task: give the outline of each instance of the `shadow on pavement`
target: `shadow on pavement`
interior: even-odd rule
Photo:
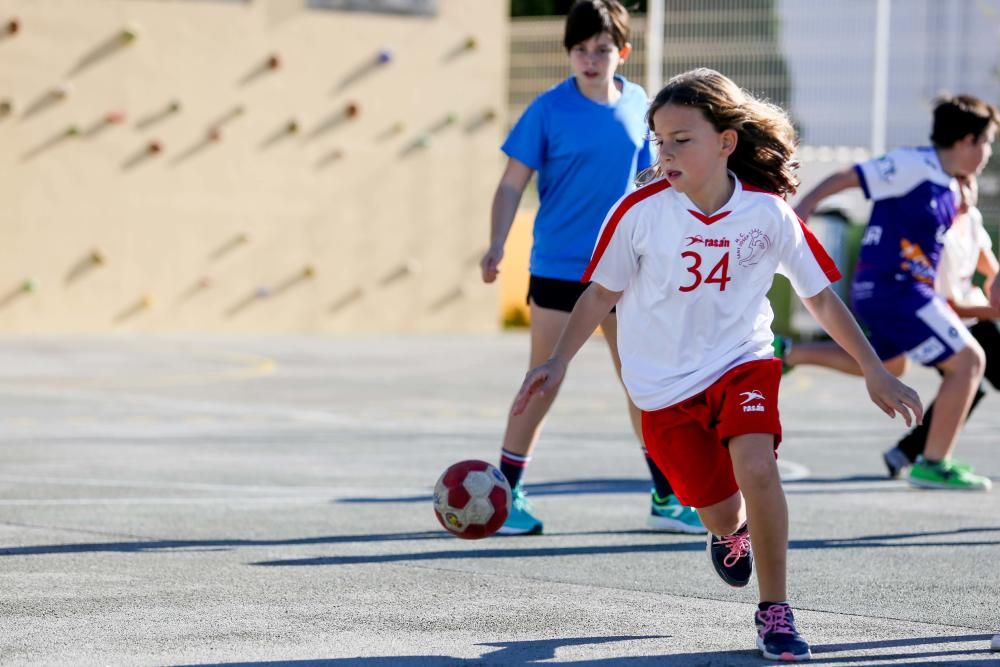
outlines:
[[[130,553],[135,552],[179,550],[202,550],[243,547],[278,546],[307,546],[312,545],[434,539],[452,539],[450,535],[441,530],[430,531],[380,534],[344,535],[272,540],[260,539],[245,540],[239,539],[197,540],[162,540],[44,545],[0,548],[0,556],[12,556],[104,552]]]
[[[611,636],[485,643],[478,646],[500,648],[478,658],[466,659],[435,655],[409,656],[381,656],[307,660],[193,664],[180,667],[315,667],[357,665],[364,667],[448,667],[462,665],[519,665],[536,664],[554,659],[557,648],[649,639],[664,639],[670,636]],[[914,660],[931,659],[946,660],[949,665],[981,665],[996,662],[986,647],[991,634],[936,636],[822,645],[813,646],[813,664],[829,664],[848,663],[909,664]],[[701,666],[746,665],[763,664],[757,650],[737,650],[682,653],[652,656],[621,657],[559,662],[580,667],[608,667],[615,665],[638,667],[697,665]],[[978,649],[930,651],[906,653],[859,655],[855,652],[886,648],[927,646],[941,644],[982,642],[982,658]],[[854,652],[854,654],[834,657],[825,654]]]
[[[917,491],[900,480],[890,480],[884,475],[867,474],[836,477],[817,477],[809,476],[799,479],[783,480],[787,494],[885,493],[889,492],[924,493],[928,491]],[[570,480],[529,484],[525,485],[525,492],[532,497],[595,494],[649,494],[650,480],[641,478],[597,478],[593,479]],[[348,504],[379,504],[431,502],[431,494],[403,496],[364,496],[339,498],[332,502]],[[837,490],[837,484],[852,484],[871,483],[872,488],[860,488],[852,486]],[[799,488],[803,485],[820,485],[827,488]]]
[[[606,494],[637,493],[648,494],[650,490],[650,479],[630,478],[608,478],[598,479],[572,480],[524,485],[525,492],[532,496],[587,494]],[[423,495],[388,497],[356,497],[340,498],[335,502],[348,504],[426,502],[432,502],[431,494]]]
[[[475,543],[477,547],[409,553],[327,556],[250,563],[257,566],[341,565],[473,558],[541,557],[702,551],[706,547],[703,538],[691,541],[686,536],[671,535],[673,541],[652,544],[478,548],[478,544],[495,544],[528,538],[532,544],[552,544],[545,537],[564,538],[573,536],[655,535],[647,531],[582,531],[527,538],[495,538],[486,543]],[[227,550],[251,547],[336,545],[338,544],[443,540],[453,544],[457,543],[444,530],[384,534],[352,534],[291,539],[146,540],[0,547],[0,557],[107,552],[115,553],[145,553],[141,552]],[[899,548],[900,547],[974,547],[1000,545],[1000,540],[930,542],[919,538],[1000,532],[999,526],[861,536],[851,538],[792,540],[788,547],[793,550],[810,550],[810,549]]]

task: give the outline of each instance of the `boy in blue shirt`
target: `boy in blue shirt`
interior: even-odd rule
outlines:
[[[982,377],[985,363],[983,350],[953,310],[933,290],[944,235],[958,211],[958,188],[956,177],[976,177],[988,163],[1000,118],[996,108],[970,95],[942,98],[935,107],[931,147],[901,148],[828,177],[800,201],[796,212],[805,221],[822,199],[851,187],[860,187],[874,205],[864,236],[852,287],[853,309],[869,330],[872,345],[887,367],[900,375],[908,357],[924,365],[938,367],[943,377],[928,430],[924,454],[909,471],[910,484],[925,488],[989,490],[990,480],[952,462],[950,457]]]
[[[530,368],[548,359],[577,299],[588,286],[580,281],[589,261],[604,217],[613,204],[630,189],[635,176],[653,163],[645,120],[649,97],[642,88],[614,72],[630,53],[628,13],[617,0],[580,0],[569,10],[564,39],[573,75],[534,99],[513,128],[502,147],[509,160],[495,195],[492,208],[490,248],[481,260],[482,279],[489,284],[496,279],[505,242],[523,192],[536,170],[540,203],[533,228],[528,301],[531,321]],[[544,524],[532,514],[520,482],[554,395],[535,401],[523,415],[509,416],[501,453],[501,468],[514,490],[513,509],[500,534],[540,534]],[[654,485],[651,512],[646,524],[655,530],[695,533],[706,532],[694,510],[679,504],[668,482],[646,454]],[[612,311],[601,325],[620,378],[616,316]],[[629,412],[637,437],[641,440],[641,413],[629,401]]]

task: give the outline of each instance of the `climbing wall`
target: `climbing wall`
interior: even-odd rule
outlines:
[[[0,333],[149,332],[415,332],[492,330],[498,326],[496,287],[481,284],[476,264],[487,243],[490,200],[502,167],[501,138],[505,92],[507,3],[502,0],[437,0],[431,17],[308,8],[309,3],[286,0],[0,0],[0,248]]]

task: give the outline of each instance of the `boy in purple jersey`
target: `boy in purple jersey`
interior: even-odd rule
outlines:
[[[958,210],[958,186],[955,177],[973,177],[981,172],[990,158],[1000,116],[995,107],[975,97],[964,95],[940,99],[934,110],[932,147],[901,148],[828,177],[802,199],[795,212],[805,221],[822,199],[851,187],[860,187],[875,204],[864,236],[852,287],[853,309],[869,330],[872,345],[887,367],[900,375],[908,357],[924,365],[938,367],[943,377],[935,402],[935,413],[929,427],[924,454],[910,470],[909,483],[919,487],[970,490],[989,490],[990,480],[954,463],[950,457],[982,377],[985,363],[983,350],[958,317],[933,290],[944,236]]]

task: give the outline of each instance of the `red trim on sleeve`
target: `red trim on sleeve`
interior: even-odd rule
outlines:
[[[802,220],[797,218],[804,235],[807,243],[815,258],[826,276],[832,282],[842,279],[842,275],[835,263],[820,242]]]
[[[670,183],[664,179],[652,183],[631,193],[623,199],[613,212],[598,241],[589,264],[580,281],[586,283],[590,282],[592,275],[604,252],[609,244],[618,224],[627,211],[637,203],[670,187]]]

